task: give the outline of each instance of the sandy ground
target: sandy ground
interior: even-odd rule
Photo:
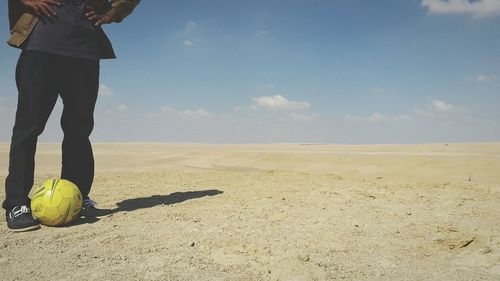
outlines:
[[[112,209],[112,215],[96,220],[78,220],[71,226],[58,228],[44,227],[37,231],[19,234],[10,233],[3,223],[0,227],[0,280],[266,280],[500,280],[500,143],[482,144],[387,145],[365,146],[280,144],[264,145],[138,144],[95,144],[97,170],[92,197],[104,208]],[[59,175],[60,145],[44,144],[38,147],[36,184]],[[0,144],[0,180],[4,181],[7,172],[8,144]]]

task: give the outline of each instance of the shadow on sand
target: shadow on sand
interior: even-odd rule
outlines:
[[[183,202],[188,200],[211,196],[215,196],[223,193],[224,192],[216,189],[212,189],[208,190],[195,191],[181,192],[176,192],[166,195],[155,195],[148,197],[129,199],[117,203],[118,208],[112,209],[99,209],[96,216],[80,216],[71,223],[65,226],[69,227],[78,225],[95,223],[102,217],[108,216],[120,212],[128,212],[146,208],[150,208],[161,205],[170,205]]]
[[[182,192],[178,192],[172,193],[168,195],[154,195],[150,197],[142,198],[128,199],[117,203],[118,208],[111,210],[111,213],[115,213],[125,211],[129,212],[134,211],[140,209],[149,208],[160,205],[170,205],[183,202],[188,200],[200,198],[210,196],[215,196],[223,193],[223,191],[212,189],[210,190],[194,191]]]
[[[100,220],[98,217],[93,217],[79,216],[73,221],[68,224],[61,226],[58,227],[69,227],[86,224],[91,224],[96,222]]]

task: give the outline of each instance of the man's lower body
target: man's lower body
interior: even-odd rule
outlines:
[[[16,70],[16,82],[18,90],[18,102],[10,149],[9,172],[5,185],[6,191],[6,198],[2,205],[7,211],[7,220],[9,225],[9,212],[17,207],[30,205],[29,193],[32,187],[34,179],[35,155],[38,136],[42,133],[59,96],[61,96],[64,106],[61,118],[61,125],[64,135],[62,146],[62,163],[61,178],[69,180],[78,186],[84,199],[88,198],[94,175],[94,161],[92,149],[89,138],[94,125],[93,115],[99,87],[99,61],[69,57],[34,51],[23,51],[19,59]],[[22,212],[19,207],[17,214],[27,216],[32,213]],[[10,228],[15,229],[15,224],[11,224]],[[24,229],[21,222],[20,229]]]

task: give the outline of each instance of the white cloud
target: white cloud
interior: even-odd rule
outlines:
[[[98,90],[99,95],[105,96],[108,97],[113,96],[113,92],[111,88],[103,84],[99,84],[99,92]]]
[[[313,114],[301,114],[293,113],[289,115],[289,118],[294,121],[305,122],[310,122],[315,120],[318,118],[317,115]]]
[[[377,112],[376,111],[373,115],[368,118],[370,122],[375,123],[377,123],[388,119],[388,117],[384,115]]]
[[[195,110],[188,109],[180,111],[172,107],[168,106],[164,106],[160,107],[160,112],[173,116],[191,119],[200,119],[215,118],[217,114],[214,114],[202,108],[198,109],[193,109]]]
[[[195,47],[195,43],[191,40],[184,40],[183,43],[184,46],[187,47],[192,48],[190,47]]]
[[[430,13],[441,14],[470,14],[476,17],[483,17],[500,15],[500,0],[478,0],[474,1],[466,0],[422,0],[422,6],[427,8]]]
[[[491,81],[496,79],[496,75],[478,75],[477,80],[481,82]]]
[[[446,99],[437,98],[445,104],[433,103],[432,99],[426,104],[421,105],[418,110],[399,113],[390,113],[379,110],[372,114],[336,116],[334,112],[326,112],[319,115],[305,111],[268,111],[254,105],[259,111],[251,111],[248,105],[240,107],[240,111],[234,112],[229,107],[227,114],[221,113],[214,114],[203,108],[182,110],[174,108],[171,104],[159,105],[153,110],[132,107],[126,112],[119,111],[116,103],[108,110],[98,108],[96,112],[96,129],[92,137],[97,141],[155,141],[178,142],[241,143],[293,142],[298,143],[399,143],[471,141],[492,141],[500,139],[500,119],[496,116],[475,116],[473,112],[461,111],[461,106],[455,103],[449,104]],[[9,112],[0,112],[0,139],[5,141],[9,139],[14,116],[11,105],[12,101],[8,98],[4,102]],[[47,126],[44,141],[58,141],[61,135],[57,118],[52,118],[52,125]],[[455,112],[438,112],[436,108],[448,108],[451,104]]]
[[[441,100],[434,100],[429,106],[433,111],[442,113],[451,112],[455,112],[457,109],[452,105],[445,102]]]
[[[418,109],[414,109],[412,112],[417,115],[417,116],[422,117],[430,118],[434,116],[435,115],[431,112],[427,110]]]
[[[449,116],[453,115],[458,116],[458,115],[467,116],[469,112],[469,110],[463,106],[450,104],[442,100],[437,99],[428,104],[426,109],[415,109],[411,112],[418,117],[431,118],[435,118]]]
[[[280,95],[276,95],[272,96],[263,96],[252,99],[260,107],[261,107],[273,110],[279,109],[288,110],[295,110],[306,109],[311,107],[310,103],[306,101],[290,101],[284,97]]]
[[[112,116],[120,116],[120,118],[125,116],[129,114],[129,108],[127,105],[123,104],[119,104],[109,108],[104,111],[105,112],[109,115]]]
[[[463,78],[467,81],[485,82],[489,82],[495,80],[496,80],[497,76],[496,75],[492,75],[480,74],[481,75],[473,76],[467,76]]]
[[[189,48],[197,47],[202,40],[200,38],[198,32],[199,27],[198,24],[194,21],[188,21],[184,26],[181,33],[182,41],[182,43],[184,47]]]
[[[179,115],[183,117],[195,119],[199,119],[212,118],[216,116],[212,113],[211,113],[204,109],[197,109],[195,110],[186,110],[179,112]]]
[[[121,112],[127,112],[129,109],[126,105],[122,104],[117,106],[117,110]]]
[[[188,21],[184,26],[183,30],[184,34],[188,35],[189,34],[195,32],[197,28],[197,23],[194,21]]]
[[[161,112],[165,113],[176,112],[174,111],[176,110],[171,107],[167,106],[163,106],[161,107],[160,108]]]
[[[394,122],[412,120],[411,116],[403,114],[401,115],[388,115],[382,114],[378,112],[374,112],[371,116],[367,116],[345,115],[344,117],[345,119],[351,121],[362,121],[372,123],[380,123],[388,121]]]

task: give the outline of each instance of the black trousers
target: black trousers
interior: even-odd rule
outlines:
[[[93,115],[99,86],[99,61],[68,57],[33,51],[22,51],[16,69],[16,82],[18,90],[18,102],[10,149],[9,170],[5,185],[6,191],[6,198],[1,207],[7,209],[21,205],[29,205],[30,201],[28,196],[34,181],[35,155],[38,137],[42,132],[60,94],[64,107],[61,119],[61,125],[64,135],[62,146],[62,163],[61,178],[69,180],[78,186],[84,198],[88,198],[94,175],[94,161],[92,149],[89,138],[94,125]]]

